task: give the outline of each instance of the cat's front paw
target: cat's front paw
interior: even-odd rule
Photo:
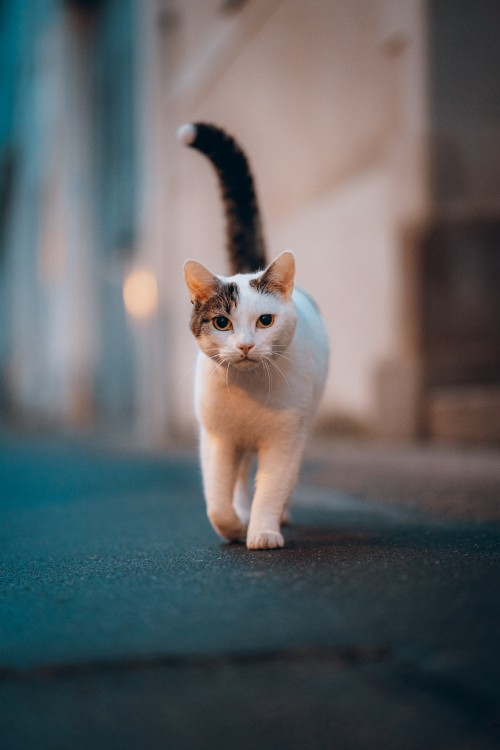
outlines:
[[[241,523],[239,518],[233,513],[209,512],[208,515],[210,521],[215,531],[222,537],[231,542],[244,542],[246,535],[246,526]]]
[[[273,531],[260,531],[250,532],[247,535],[246,544],[247,548],[252,550],[265,549],[275,549],[284,547],[284,539],[281,533]]]

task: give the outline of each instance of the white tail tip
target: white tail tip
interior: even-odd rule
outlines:
[[[196,137],[196,128],[194,124],[190,123],[185,123],[178,128],[177,133],[177,137],[181,143],[188,146],[192,145]]]

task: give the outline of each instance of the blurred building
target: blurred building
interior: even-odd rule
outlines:
[[[189,304],[181,273],[184,260],[193,256],[222,274],[226,271],[221,207],[214,176],[206,160],[176,142],[175,129],[183,121],[204,120],[218,123],[237,136],[249,154],[256,177],[271,257],[288,247],[296,251],[299,282],[314,294],[324,313],[332,344],[331,372],[319,419],[325,427],[362,430],[402,438],[500,439],[500,7],[495,0],[191,0],[1,0],[0,5],[1,66],[0,159],[0,369],[2,406],[11,416],[67,425],[108,424],[151,441],[193,430],[192,381],[196,349],[188,328]]]

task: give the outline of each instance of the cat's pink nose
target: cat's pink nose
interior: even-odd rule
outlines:
[[[243,352],[245,356],[248,356],[249,351],[254,347],[254,344],[239,344],[238,347]]]

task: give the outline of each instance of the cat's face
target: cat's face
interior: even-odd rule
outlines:
[[[295,267],[293,254],[287,251],[278,257],[264,272],[256,274],[239,274],[229,278],[215,276],[202,265],[194,261],[188,261],[185,266],[185,276],[193,307],[191,329],[201,350],[221,365],[243,370],[250,370],[263,365],[274,357],[281,356],[292,340],[296,325],[296,314],[291,298],[293,288]]]

